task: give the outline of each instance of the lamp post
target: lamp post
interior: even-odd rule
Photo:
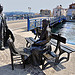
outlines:
[[[29,13],[30,15],[31,7],[28,7],[29,11]]]
[[[61,15],[61,11],[62,5],[60,5],[60,17]]]

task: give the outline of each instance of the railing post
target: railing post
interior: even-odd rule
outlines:
[[[29,32],[30,28],[30,24],[29,15],[27,18],[27,26],[28,24],[27,29]]]
[[[35,21],[35,29],[36,27],[36,19]]]
[[[36,29],[35,31],[36,25],[36,21],[35,19],[35,23],[34,27],[35,25],[34,29],[34,33],[36,33]]]
[[[8,21],[10,20],[9,17],[7,17]]]
[[[42,29],[42,19],[40,19],[40,29]]]
[[[58,17],[59,19],[59,24],[60,22],[60,16]]]

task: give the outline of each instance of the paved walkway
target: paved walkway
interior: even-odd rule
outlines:
[[[68,62],[62,63],[56,66],[53,66],[49,65],[45,70],[41,70],[41,66],[39,67],[35,67],[30,64],[28,66],[27,64],[25,69],[23,69],[23,67],[20,63],[16,62],[14,71],[12,71],[10,63],[10,50],[7,48],[3,51],[0,50],[0,75],[75,75],[75,53],[71,53],[70,60]],[[15,44],[17,48],[20,47],[25,47],[26,41],[25,42],[25,37],[34,37],[34,34],[30,32],[25,32],[25,30],[24,29],[21,29],[13,31],[15,36]],[[70,45],[68,45],[75,49],[75,46],[73,45],[74,46]]]
[[[19,63],[17,62],[21,62],[20,61],[16,62],[13,62],[17,64],[15,64],[15,69],[13,72],[11,67],[10,63],[11,65],[10,56],[10,50],[7,48],[3,51],[0,50],[0,75],[44,75],[43,71],[38,67],[35,67],[30,64],[28,65],[26,65],[25,69],[23,69],[23,65],[22,65]],[[17,48],[21,47],[25,47],[25,42],[26,42],[24,38],[25,37],[23,37],[19,35],[16,35],[15,33],[15,44]]]

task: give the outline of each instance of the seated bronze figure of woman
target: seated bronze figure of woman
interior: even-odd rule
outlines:
[[[50,41],[51,37],[51,29],[49,27],[49,23],[46,19],[42,21],[43,25],[42,23],[42,28],[43,28],[40,36],[39,41],[38,39],[35,43],[34,41],[34,45],[33,43],[30,49],[31,49],[32,56],[31,54],[30,59],[27,60],[30,62],[32,62],[33,65],[37,66],[41,64],[42,64],[42,54],[47,51],[47,50],[50,46],[50,42],[48,46],[47,43]]]
[[[32,46],[41,46],[49,42],[50,40],[50,35],[51,29],[49,27],[49,23],[46,19],[42,21],[42,30],[39,40],[38,40],[35,42],[34,43]]]

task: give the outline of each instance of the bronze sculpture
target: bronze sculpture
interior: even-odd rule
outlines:
[[[32,64],[36,66],[43,64],[42,63],[42,56],[44,52],[45,52],[50,48],[51,50],[50,42],[49,42],[51,38],[51,28],[49,28],[49,23],[45,18],[42,22],[42,30],[39,40],[38,39],[35,43],[34,41],[34,45],[33,43],[32,46],[30,48],[32,54],[28,60],[27,58],[27,63],[31,62],[29,63],[31,63],[32,60]]]
[[[10,34],[11,36],[13,41],[14,41],[14,37],[13,34],[8,28],[6,21],[6,17],[4,13],[2,13],[3,9],[3,7],[0,3],[0,49],[4,50],[6,48],[4,48],[6,44]]]

